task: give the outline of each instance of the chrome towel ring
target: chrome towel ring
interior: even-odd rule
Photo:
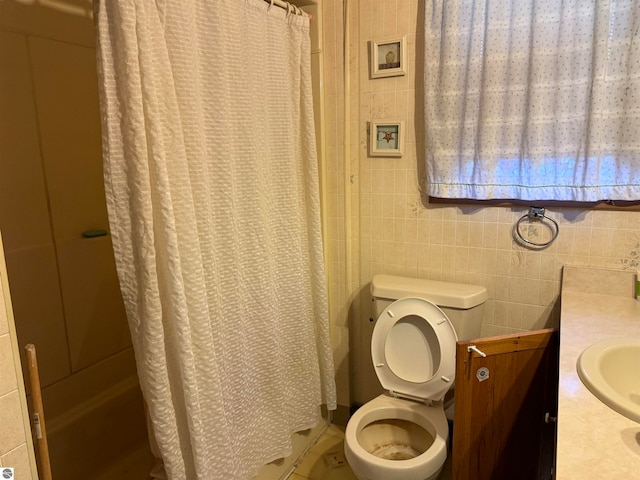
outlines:
[[[545,215],[545,209],[542,207],[530,207],[529,212],[521,217],[516,224],[514,230],[519,240],[527,244],[537,247],[547,247],[557,238],[559,231],[559,225],[555,220]],[[531,221],[543,221],[543,219],[549,220],[552,224],[554,228],[552,228],[552,238],[546,242],[536,242],[526,239],[522,234],[520,230],[520,226],[524,219],[528,219]]]

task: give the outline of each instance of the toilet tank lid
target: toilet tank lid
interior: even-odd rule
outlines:
[[[380,274],[374,276],[371,282],[371,293],[372,297],[395,300],[407,297],[416,297],[423,298],[441,307],[447,307],[461,309],[469,309],[484,303],[488,297],[486,288],[481,286],[421,279]]]

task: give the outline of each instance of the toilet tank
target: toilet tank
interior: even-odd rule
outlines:
[[[425,299],[441,308],[447,316],[453,325],[459,340],[466,340],[480,337],[483,313],[483,303],[489,298],[485,287],[473,285],[411,278],[380,274],[371,279],[371,292],[374,309],[374,318],[377,319],[387,306],[396,300],[407,297],[417,297]]]

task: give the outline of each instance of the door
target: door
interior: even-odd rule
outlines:
[[[453,480],[499,480],[503,479],[538,480],[553,478],[555,444],[558,379],[558,332],[552,328],[533,332],[458,342],[456,354],[455,407],[453,435]],[[474,344],[486,357],[467,349]]]

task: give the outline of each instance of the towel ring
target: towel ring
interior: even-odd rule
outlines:
[[[514,229],[519,239],[527,244],[539,247],[547,247],[556,239],[559,233],[559,224],[553,219],[545,215],[545,209],[542,207],[530,207],[529,212],[521,217],[517,222]],[[540,221],[546,219],[550,221],[555,228],[553,232],[552,237],[548,242],[535,242],[524,238],[520,230],[520,224],[526,219]]]

